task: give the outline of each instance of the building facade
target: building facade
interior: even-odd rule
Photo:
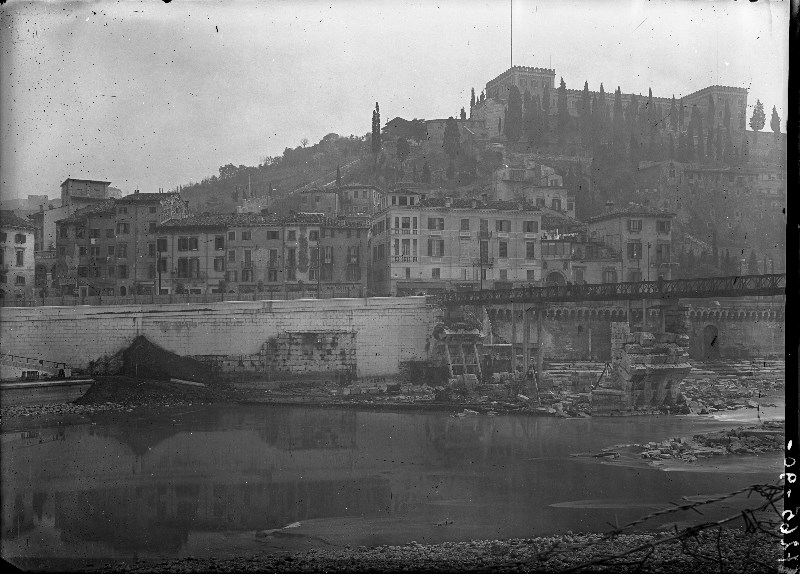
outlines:
[[[0,216],[0,297],[7,299],[20,299],[33,297],[35,283],[34,242],[35,229],[32,224],[8,211],[1,211]]]
[[[56,253],[58,282],[62,293],[82,296],[152,294],[157,292],[157,268],[156,227],[161,221],[186,217],[188,208],[177,193],[137,193],[117,199],[109,199],[78,211],[57,223]]]
[[[619,274],[620,280],[625,282],[650,281],[660,279],[671,280],[674,261],[672,254],[672,222],[675,216],[674,212],[638,205],[633,205],[623,209],[610,209],[605,213],[589,219],[587,225],[588,241],[602,243],[617,253],[620,263]]]
[[[264,298],[315,297],[344,297],[363,296],[366,288],[368,262],[366,256],[369,225],[329,218],[320,214],[297,213],[285,218],[274,215],[237,213],[205,215],[167,221],[158,226],[158,280],[161,294],[264,293]]]
[[[371,258],[370,291],[374,296],[397,295],[454,289],[508,288],[517,283],[541,281],[541,273],[539,240],[541,236],[541,211],[526,203],[449,198],[427,198],[413,191],[400,189],[387,193],[385,208],[373,219],[370,244]]]
[[[350,221],[368,223],[372,216],[379,210],[384,192],[377,187],[359,184],[349,184],[335,187],[334,186],[318,189],[305,190],[300,193],[300,212],[305,213],[320,213],[330,218],[346,217]]]
[[[108,189],[110,182],[105,181],[68,178],[61,184],[61,195],[62,205],[69,204],[72,198],[81,197],[88,197],[98,199],[108,199]]]

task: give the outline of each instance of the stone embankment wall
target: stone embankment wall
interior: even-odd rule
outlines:
[[[238,302],[131,306],[6,308],[0,316],[0,330],[3,352],[29,358],[63,362],[75,368],[86,368],[90,362],[125,348],[140,334],[170,352],[214,362],[224,370],[245,370],[274,369],[284,373],[304,374],[317,369],[339,370],[346,368],[359,377],[380,377],[398,375],[402,362],[427,360],[432,330],[442,314],[422,297]]]
[[[688,321],[686,332],[689,337],[688,355],[695,360],[767,357],[784,355],[785,327],[783,308],[759,305],[739,308],[694,308],[684,315]],[[626,321],[626,309],[612,305],[568,306],[549,306],[543,325],[544,357],[551,361],[582,361],[591,360],[610,361],[612,357],[611,322]],[[496,341],[510,341],[512,330],[511,307],[486,307]],[[648,330],[656,331],[660,321],[656,310],[648,312]],[[522,311],[517,309],[517,341],[523,341]],[[536,325],[532,319],[530,342],[536,344]],[[633,307],[632,312],[635,323],[641,320],[641,311]]]

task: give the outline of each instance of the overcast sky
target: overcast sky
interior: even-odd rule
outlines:
[[[262,3],[189,1],[12,3],[0,7],[2,146],[0,150],[0,194],[4,198],[44,193],[57,197],[60,183],[67,177],[105,179],[126,192],[168,189],[218,173],[218,167],[227,163],[256,165],[267,155],[280,155],[286,147],[296,147],[304,137],[315,143],[328,133],[363,135],[370,131],[372,107],[379,101],[383,123],[394,117],[440,118],[455,115],[468,104],[471,86],[479,93],[488,81],[510,67],[510,1],[291,1]],[[768,128],[773,104],[784,121],[787,99],[789,2],[592,0],[513,0],[513,64],[554,68],[570,88],[581,88],[587,79],[591,89],[622,87],[622,91],[678,97],[712,84],[749,87],[748,120],[757,97],[764,103]]]

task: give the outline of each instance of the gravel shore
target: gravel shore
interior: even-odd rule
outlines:
[[[588,565],[575,570],[579,572],[608,572],[687,573],[698,574],[707,572],[754,573],[777,572],[781,553],[777,539],[761,534],[748,534],[734,530],[724,530],[718,540],[716,531],[705,532],[683,541],[659,542],[675,534],[670,532],[622,535],[610,541],[599,535],[571,535],[529,539],[487,540],[429,545],[415,543],[399,546],[360,547],[355,549],[313,550],[297,553],[258,555],[225,560],[189,558],[152,563],[140,562],[97,566],[89,571],[103,573],[234,572],[450,572],[562,572],[601,558],[618,554],[643,545],[654,545],[603,565]],[[548,556],[542,553],[559,544],[559,549]]]

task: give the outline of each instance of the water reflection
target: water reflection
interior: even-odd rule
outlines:
[[[412,539],[455,539],[476,536],[531,536],[567,530],[604,529],[608,520],[628,521],[640,516],[644,504],[657,506],[685,495],[730,490],[761,480],[775,481],[779,458],[759,474],[666,473],[646,468],[618,467],[568,456],[573,452],[594,450],[617,442],[639,442],[713,428],[721,423],[684,418],[647,418],[570,420],[518,417],[452,417],[439,413],[411,414],[367,413],[345,410],[266,407],[262,408],[208,408],[147,420],[100,416],[91,424],[2,434],[2,527],[4,556],[100,556],[118,558],[147,554],[177,554],[195,532],[261,531],[297,521],[334,521],[357,516],[365,526],[350,543],[406,542]],[[391,530],[378,537],[369,525],[390,519]],[[434,526],[446,517],[455,525],[446,530]],[[590,506],[573,501],[595,501]]]

